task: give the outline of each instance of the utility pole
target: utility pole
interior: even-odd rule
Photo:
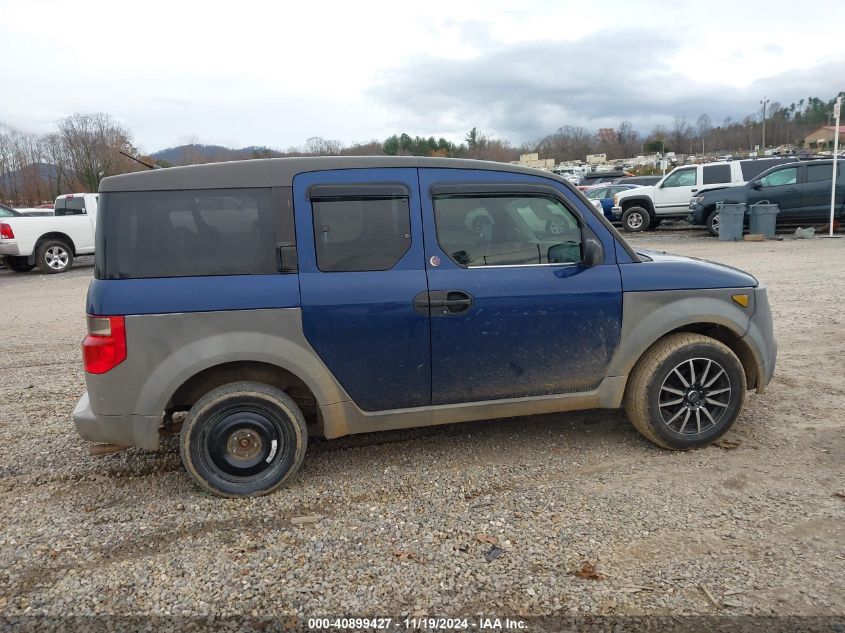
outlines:
[[[766,107],[769,101],[765,96],[760,102],[763,109],[762,132],[762,147],[765,156],[766,142],[765,132],[766,128]]]
[[[834,236],[835,195],[836,191],[837,171],[838,149],[840,115],[841,111],[842,95],[836,97],[833,112],[835,118],[834,137],[834,145],[831,193],[829,238]]]

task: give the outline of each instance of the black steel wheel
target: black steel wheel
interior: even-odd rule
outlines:
[[[203,396],[191,409],[181,429],[181,453],[186,469],[200,486],[217,495],[228,497],[246,497],[267,494],[282,485],[301,466],[307,445],[307,431],[302,413],[290,397],[279,389],[258,383],[240,382],[220,387]]]

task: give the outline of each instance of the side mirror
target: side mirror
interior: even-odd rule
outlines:
[[[752,181],[751,186],[752,189],[758,190],[762,189],[762,183],[759,181]]]
[[[603,260],[603,248],[600,242],[595,238],[591,236],[587,236],[583,246],[583,265],[586,267],[592,267],[600,264]]]
[[[577,263],[579,254],[578,244],[575,242],[564,242],[552,246],[548,249],[547,256],[548,263]],[[603,261],[603,249],[601,243],[596,239],[590,236],[584,240],[583,246],[581,264],[585,267],[593,267]]]

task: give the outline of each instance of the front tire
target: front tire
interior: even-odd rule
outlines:
[[[625,210],[621,217],[621,223],[624,230],[628,232],[640,232],[645,230],[650,224],[650,216],[647,210],[639,206],[633,206]]]
[[[232,498],[265,495],[282,486],[301,467],[307,447],[307,427],[301,411],[290,397],[279,389],[265,384],[249,382],[238,382],[222,386],[206,394],[194,404],[184,422],[180,436],[180,452],[185,468],[198,485],[215,495]]]
[[[669,335],[655,343],[638,362],[631,375],[625,393],[624,406],[630,421],[639,432],[653,443],[672,450],[688,450],[708,445],[726,433],[731,427],[742,410],[746,388],[745,374],[738,358],[726,345],[705,335],[687,333],[678,333]]]
[[[27,272],[33,269],[36,265],[32,264],[28,264],[28,257],[12,256],[5,256],[5,265],[11,270],[15,272]]]
[[[714,237],[718,237],[719,233],[719,226],[720,216],[718,210],[714,209],[708,216],[706,220],[706,227],[709,234]]]
[[[55,274],[65,272],[72,266],[74,258],[72,250],[69,245],[60,240],[46,240],[37,247],[36,254],[36,264],[40,271],[47,274]]]

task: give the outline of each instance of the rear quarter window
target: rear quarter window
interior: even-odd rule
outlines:
[[[109,279],[254,274],[270,274],[278,271],[275,250],[274,209],[271,189],[229,189],[102,193],[100,197],[96,277]]]

